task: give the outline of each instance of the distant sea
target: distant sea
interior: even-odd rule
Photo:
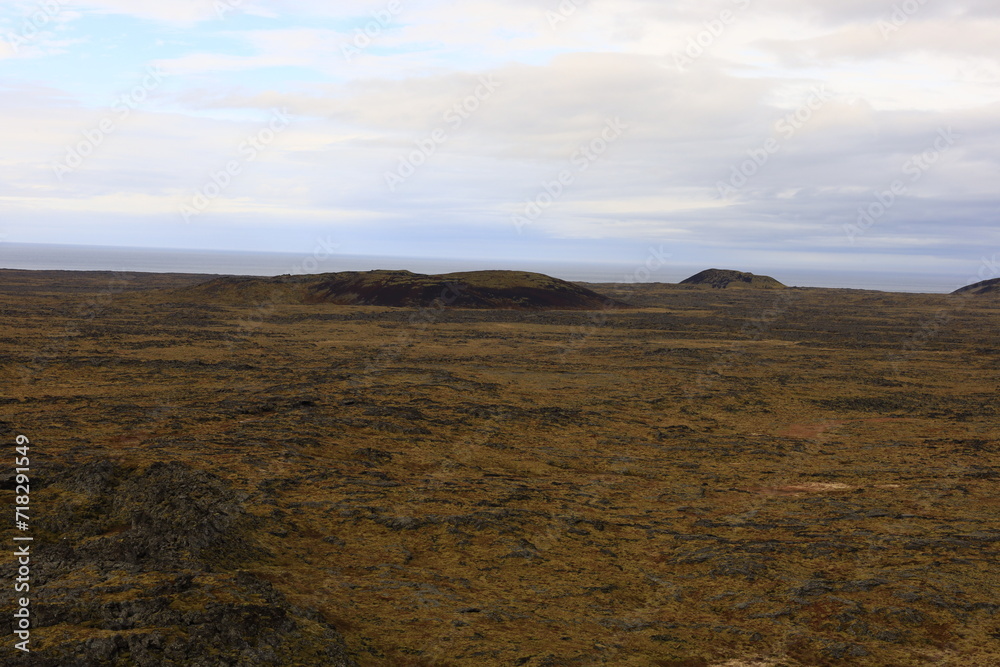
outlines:
[[[226,251],[0,243],[0,268],[38,270],[118,271],[270,276],[294,273],[318,273],[383,269],[404,269],[419,273],[443,273],[457,271],[500,269],[534,271],[570,281],[602,283],[620,283],[633,281],[638,263],[588,263],[512,260],[468,260],[341,255],[318,258],[308,254]],[[705,268],[731,268],[768,274],[789,286],[833,287],[890,291],[935,293],[950,292],[970,282],[967,277],[938,274],[788,270],[767,270],[735,266],[701,266],[672,264],[655,272],[647,281],[676,283]]]

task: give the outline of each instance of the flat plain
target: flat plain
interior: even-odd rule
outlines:
[[[1000,425],[996,401],[1000,368],[1000,299],[825,289],[726,290],[662,284],[587,287],[627,305],[600,311],[425,309],[259,301],[242,306],[187,299],[185,288],[214,276],[0,271],[0,433],[12,459],[15,434],[32,441],[32,655],[16,657],[10,635],[3,640],[4,665],[455,665],[745,667],[837,665],[1000,665],[1000,501]],[[0,614],[14,610],[7,594]],[[7,552],[3,572],[16,569]]]

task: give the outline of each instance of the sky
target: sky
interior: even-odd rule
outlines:
[[[614,0],[327,1],[315,0],[14,0],[0,8],[0,242],[100,245],[311,253],[321,242],[355,255],[628,263],[667,253],[680,263],[779,273],[783,270],[872,271],[998,277],[1000,175],[1000,4],[992,0],[873,2],[869,0]]]

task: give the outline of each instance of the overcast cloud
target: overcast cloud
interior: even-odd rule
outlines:
[[[7,241],[309,252],[317,238],[335,237],[348,254],[643,261],[650,246],[670,248],[676,258],[736,268],[799,268],[974,273],[983,258],[1000,252],[997,210],[1000,173],[1000,5],[991,1],[732,0],[692,2],[567,0],[325,2],[306,0],[53,0],[3,3],[0,14],[0,231]]]

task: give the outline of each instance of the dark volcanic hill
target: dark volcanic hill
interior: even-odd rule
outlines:
[[[965,294],[976,295],[1000,295],[1000,278],[986,280],[961,288],[952,293],[954,295],[961,295]]]
[[[449,307],[503,309],[598,309],[610,306],[617,307],[624,305],[572,283],[537,273],[498,270],[426,275],[403,271],[378,270],[365,272],[346,272],[298,276],[287,275],[270,278],[244,277],[224,277],[174,292],[189,298],[229,304],[253,304],[265,301],[287,303],[323,303],[396,307],[427,307],[439,304]]]
[[[783,284],[771,277],[756,275],[751,273],[732,270],[708,269],[684,280],[679,284],[688,285],[707,285],[713,288],[742,288],[775,289],[786,288]]]

